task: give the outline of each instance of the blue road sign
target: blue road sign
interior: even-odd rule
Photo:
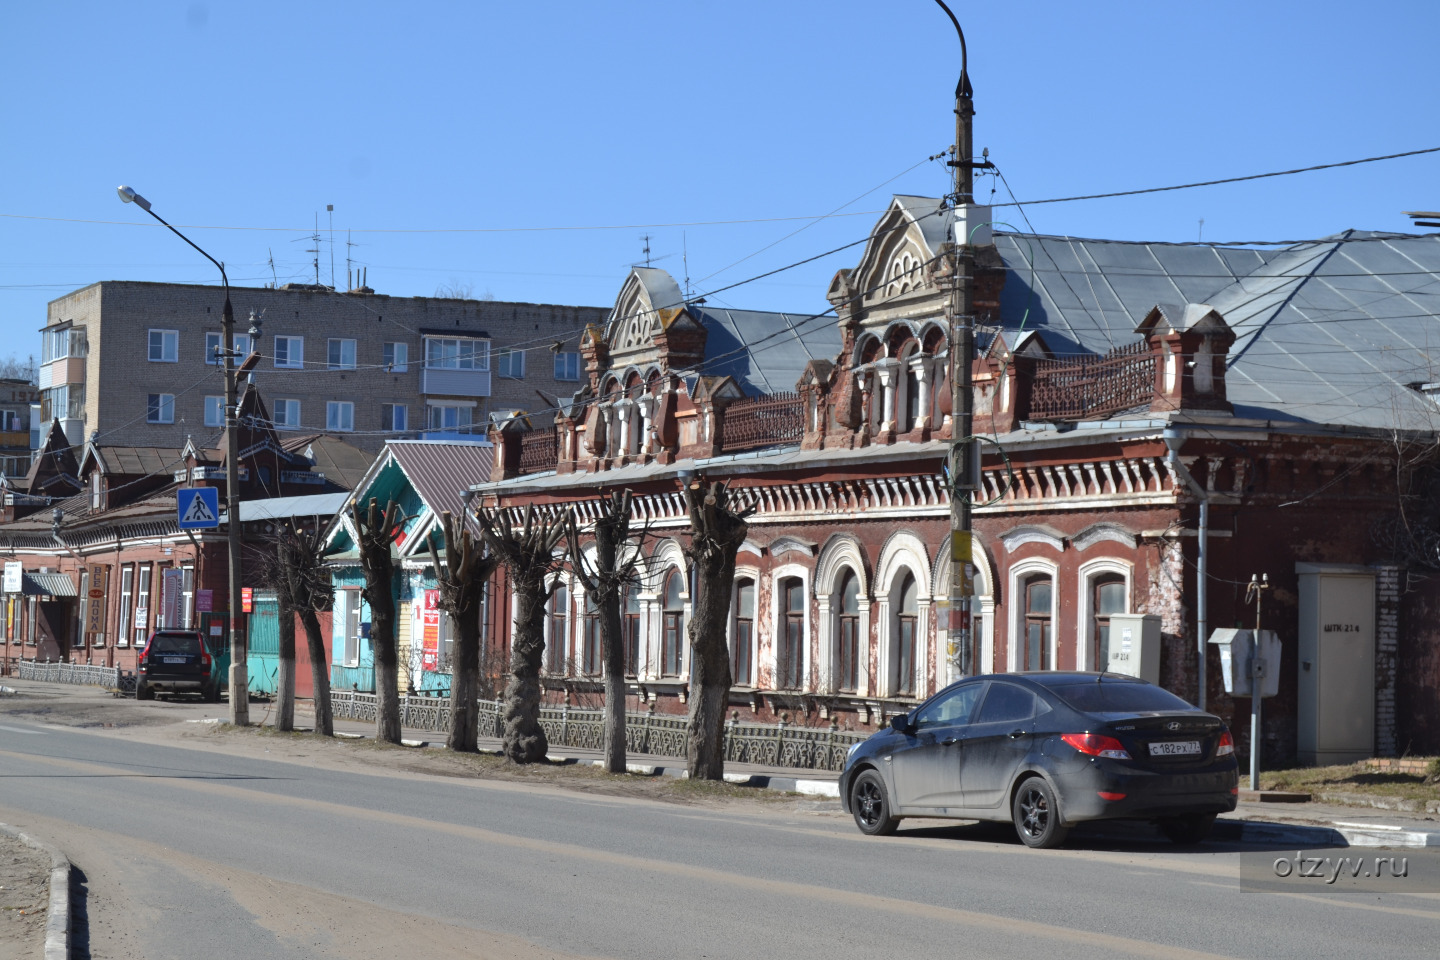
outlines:
[[[219,527],[218,489],[210,487],[182,488],[177,491],[178,522],[180,529],[211,529]]]

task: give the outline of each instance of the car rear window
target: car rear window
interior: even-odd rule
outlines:
[[[152,639],[151,644],[152,652],[158,654],[185,654],[194,655],[198,654],[200,645],[198,636],[193,634],[178,634],[156,633]]]
[[[1178,697],[1161,688],[1145,683],[1103,681],[1050,686],[1050,690],[1075,709],[1088,713],[1128,713],[1189,711],[1195,708]]]

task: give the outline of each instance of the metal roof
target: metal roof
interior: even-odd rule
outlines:
[[[494,450],[490,444],[454,443],[427,441],[390,441],[386,448],[394,458],[422,500],[437,516],[446,511],[457,517],[464,517],[464,495],[470,486],[490,479]]]
[[[22,592],[26,595],[72,598],[77,596],[77,589],[74,582],[69,575],[57,572],[40,572],[24,571],[22,583]]]
[[[697,314],[707,329],[706,354],[702,373],[708,376],[733,376],[748,395],[795,391],[806,366],[813,359],[833,360],[841,348],[840,331],[835,318],[830,316],[811,318],[804,315],[714,308],[707,306],[691,306],[691,312]]]
[[[1278,249],[1241,249],[1200,244],[1138,243],[1006,233],[995,238],[1008,272],[1000,310],[1005,331],[1039,330],[1056,353],[1099,352],[1136,339],[1135,327],[1156,303],[1209,303],[1238,336],[1228,360],[1227,393],[1238,417],[1376,428],[1435,429],[1440,422],[1435,404],[1411,385],[1440,380],[1429,353],[1440,344],[1440,236],[1351,231]]]
[[[330,517],[342,508],[351,495],[347,492],[247,500],[242,500],[238,505],[241,523],[269,519],[299,517]]]

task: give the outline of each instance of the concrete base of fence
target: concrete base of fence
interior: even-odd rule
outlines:
[[[58,849],[26,834],[14,827],[0,822],[0,831],[18,839],[23,843],[48,855],[51,861],[51,872],[49,880],[49,897],[43,955],[46,960],[68,960],[71,928],[70,879],[71,865],[65,854]]]

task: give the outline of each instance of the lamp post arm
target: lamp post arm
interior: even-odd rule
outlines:
[[[155,219],[170,230],[217,267],[222,275],[222,281],[226,290],[227,302],[229,298],[228,278],[223,264],[218,261],[148,207],[144,206],[144,210]]]

